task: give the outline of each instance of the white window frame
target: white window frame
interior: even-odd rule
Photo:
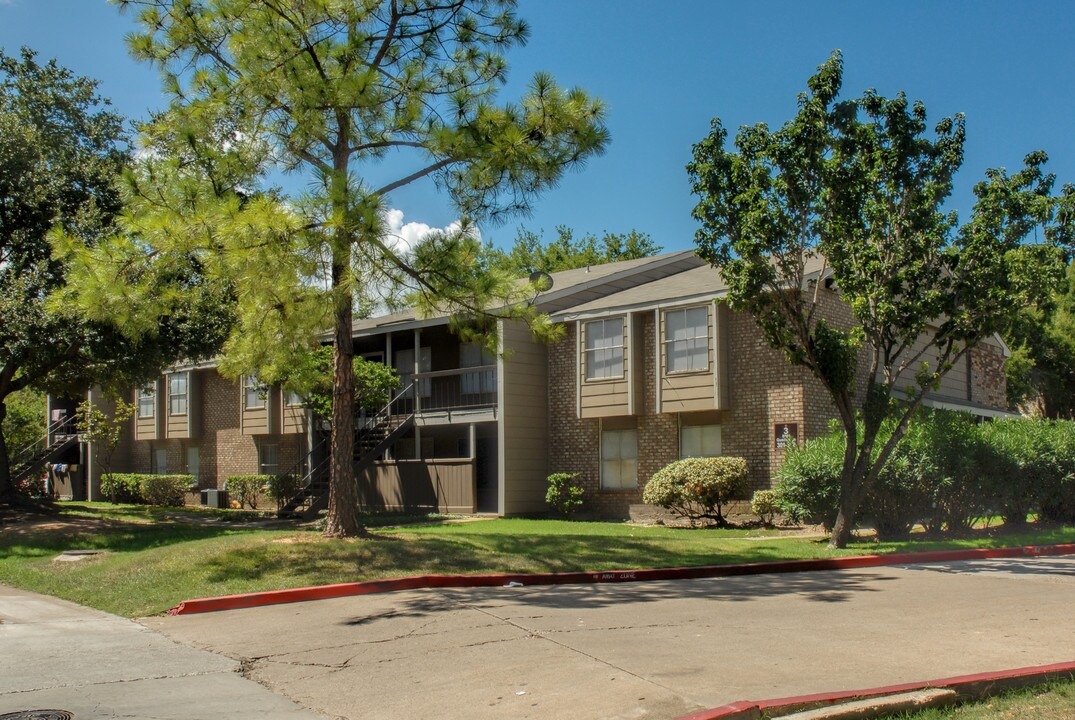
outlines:
[[[168,376],[168,402],[169,414],[173,416],[183,416],[187,414],[188,410],[189,386],[189,377],[187,373],[176,373]],[[175,384],[180,381],[182,382],[182,392],[177,392]],[[177,405],[181,402],[182,406],[182,410],[177,410]]]
[[[137,416],[140,418],[153,418],[155,415],[155,410],[156,390],[155,385],[152,384],[144,388],[140,388],[137,392]],[[144,412],[144,403],[148,400],[148,413]]]
[[[622,315],[618,317],[591,320],[583,323],[583,353],[584,377],[587,382],[621,379],[625,377],[625,346],[626,334],[625,319]],[[608,375],[597,375],[596,359],[599,353],[607,353],[608,362],[611,366]],[[615,344],[615,335],[610,338],[605,330],[608,325],[614,327],[619,326],[619,343]],[[597,338],[601,345],[591,344],[591,338]],[[592,330],[600,325],[600,334],[595,334]],[[618,375],[614,370],[618,354]]]
[[[264,443],[257,446],[258,464],[258,474],[265,475],[274,475],[279,474],[280,461],[279,460],[279,443]]]
[[[697,457],[719,457],[722,453],[722,425],[714,423],[680,426],[680,458]],[[704,448],[706,444],[705,432],[715,433],[715,451],[705,452]],[[688,452],[688,443],[695,444],[694,439],[686,440],[684,435],[697,433],[700,435],[697,442],[698,452]],[[713,443],[713,437],[709,437],[709,442]]]
[[[244,375],[243,382],[243,406],[244,410],[264,409],[266,406],[268,386],[262,384],[255,374]],[[256,400],[256,404],[250,402],[253,396]]]
[[[601,431],[600,451],[600,473],[601,489],[606,490],[633,490],[638,488],[638,455],[637,428],[603,429]],[[623,440],[625,436],[631,437],[633,441],[633,449],[631,453],[624,454]],[[612,434],[617,436],[615,446],[617,452],[615,456],[606,456],[613,449]]]
[[[710,368],[709,352],[710,348],[710,331],[711,319],[708,305],[687,307],[664,310],[664,335],[663,339],[664,351],[664,368],[667,375],[708,372]],[[691,365],[687,368],[673,369],[673,353],[677,345],[684,347],[690,353]],[[671,316],[682,315],[685,335],[679,338],[670,337],[671,325],[669,321]],[[704,326],[687,324],[688,314],[701,310],[705,315]],[[705,366],[697,367],[694,362],[700,350]],[[704,335],[697,332],[699,327],[704,327]]]

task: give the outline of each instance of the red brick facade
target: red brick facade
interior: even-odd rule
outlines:
[[[278,470],[283,473],[295,466],[305,449],[307,440],[304,433],[245,435],[240,430],[240,414],[241,392],[237,382],[222,377],[213,370],[199,370],[197,375],[200,389],[196,417],[194,437],[189,439],[133,440],[133,422],[124,436],[125,445],[130,448],[127,458],[117,453],[116,468],[144,474],[155,471],[154,457],[159,449],[166,452],[166,467],[168,472],[197,475],[200,488],[221,488],[229,476],[259,473],[258,446],[275,443],[278,447]],[[198,468],[188,467],[188,448],[198,448]]]
[[[631,506],[641,503],[641,488],[655,471],[679,457],[680,425],[692,423],[691,413],[656,413],[656,349],[654,310],[641,312],[642,351],[635,356],[642,361],[642,395],[634,418],[611,420],[579,419],[576,404],[578,361],[577,322],[568,322],[565,339],[548,347],[549,379],[549,472],[577,472],[586,490],[586,510],[596,515],[626,517]],[[837,414],[826,389],[808,370],[791,367],[784,356],[770,347],[750,316],[742,313],[730,313],[728,370],[730,409],[705,414],[721,425],[721,454],[745,457],[749,471],[749,483],[742,499],[747,500],[754,490],[770,488],[785,451],[776,447],[775,428],[778,424],[795,424],[799,442],[824,434]],[[602,424],[636,427],[638,447],[638,488],[629,490],[601,488],[600,448]],[[1006,407],[1002,350],[991,345],[974,349],[971,402],[999,409]],[[821,312],[834,323],[846,327],[851,325],[850,309],[830,290],[820,293]],[[859,359],[855,397],[865,397],[869,358],[865,351]]]

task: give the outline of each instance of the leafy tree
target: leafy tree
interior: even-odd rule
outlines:
[[[592,234],[587,234],[575,241],[573,230],[563,225],[556,227],[557,239],[546,245],[539,234],[521,228],[510,251],[492,249],[490,262],[492,266],[518,277],[524,277],[536,271],[554,272],[625,260],[637,259],[658,254],[664,248],[655,244],[649,234],[633,230],[623,233],[603,233],[600,238]]]
[[[322,345],[308,355],[307,361],[294,366],[283,381],[286,388],[296,392],[304,399],[304,405],[323,417],[330,417],[332,413],[333,383],[333,348]],[[380,362],[369,361],[357,356],[353,360],[354,387],[352,403],[355,408],[373,412],[379,411],[391,400],[392,393],[400,388],[400,379],[395,369]]]
[[[110,411],[104,410],[100,406],[87,402],[78,410],[77,431],[84,436],[85,441],[97,448],[99,461],[102,469],[102,476],[110,476],[112,458],[120,442],[123,431],[134,414],[136,408],[135,404],[117,397],[113,398],[114,408]]]
[[[148,337],[131,341],[107,323],[94,321],[71,304],[59,302],[69,281],[68,264],[57,258],[57,236],[49,233],[55,226],[91,247],[109,233],[121,200],[113,181],[128,159],[122,120],[96,92],[96,82],[76,75],[54,62],[39,65],[33,52],[25,48],[18,59],[0,54],[0,421],[4,420],[11,395],[32,388],[74,392],[94,383],[130,383],[154,374],[176,354],[195,356],[205,353],[221,336],[212,327],[221,317],[218,286],[190,295],[156,326],[160,343]],[[0,503],[14,500],[4,432],[0,432]],[[196,287],[197,276],[189,270],[175,283]]]
[[[1039,305],[1022,308],[1003,333],[1012,348],[1012,355],[1006,365],[1008,397],[1013,407],[1024,407],[1043,417],[1054,419],[1075,419],[1075,261],[1068,263],[1066,280],[1052,296]]]
[[[45,394],[32,388],[27,388],[11,394],[5,398],[6,413],[2,432],[7,444],[9,462],[13,459],[16,452],[43,437],[45,428],[47,404]]]
[[[352,320],[354,309],[403,288],[418,293],[419,311],[481,315],[498,306],[506,317],[526,317],[533,312],[515,300],[519,290],[505,274],[487,271],[473,221],[504,218],[529,208],[539,193],[603,148],[607,140],[602,105],[580,89],[562,90],[549,75],[538,74],[519,103],[495,104],[496,94],[506,77],[505,51],[524,42],[529,28],[515,15],[513,0],[388,0],[364,2],[325,2],[321,0],[113,0],[122,8],[134,8],[143,31],[129,39],[133,55],[160,68],[171,106],[143,129],[144,156],[129,178],[132,208],[123,218],[124,233],[104,248],[71,250],[88,269],[106,267],[123,280],[118,289],[84,274],[83,305],[111,313],[136,334],[146,318],[168,313],[171,287],[160,293],[157,272],[182,266],[193,253],[211,274],[235,284],[240,319],[226,346],[223,370],[236,373],[256,367],[260,378],[272,382],[317,344],[317,333],[331,326],[334,351],[330,498],[326,535],[362,534],[352,460],[354,395]],[[393,191],[427,178],[444,190],[464,220],[458,232],[436,234],[409,251],[386,234],[387,201]],[[308,191],[290,196],[270,184],[279,171],[303,174]],[[550,324],[530,318],[539,331]]]
[[[930,136],[922,103],[910,103],[902,93],[889,100],[870,90],[857,100],[837,102],[842,82],[842,58],[837,52],[810,79],[795,116],[776,131],[762,124],[740,128],[731,150],[725,147],[727,132],[716,118],[708,136],[696,145],[688,171],[698,202],[693,215],[702,224],[696,238],[700,255],[722,271],[733,309],[751,312],[770,345],[783,351],[790,362],[811,371],[829,392],[847,438],[842,467],[839,510],[829,544],[842,548],[849,538],[856,510],[906,431],[908,420],[940,376],[981,340],[1004,328],[1016,310],[1041,299],[1060,279],[1062,244],[1072,243],[1075,188],[1065,186],[1060,196],[1052,195],[1054,177],[1043,172],[1045,153],[1031,153],[1017,174],[994,168],[974,189],[976,201],[967,223],[942,210],[963,157],[963,116],[941,119]],[[818,282],[830,270],[841,298],[853,314],[854,328],[839,327],[821,317]],[[893,432],[879,442],[879,433],[897,389],[905,392]],[[865,368],[866,397],[854,395],[860,357]],[[896,387],[905,371],[916,371],[916,381],[908,388]],[[935,367],[922,364],[930,348],[938,354]],[[1042,229],[1042,244],[1030,244],[1036,228]],[[856,432],[856,410],[864,419],[861,437]],[[921,350],[914,346],[920,337],[929,341]]]

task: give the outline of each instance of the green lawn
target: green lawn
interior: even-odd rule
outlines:
[[[890,720],[1070,720],[1075,717],[1075,681],[1055,683],[1003,695],[953,708],[937,709],[899,715]]]
[[[717,564],[946,548],[1075,542],[1075,527],[1020,534],[1002,534],[942,542],[860,543],[845,551],[831,552],[816,538],[781,538],[778,531],[698,530],[635,526],[623,523],[509,519],[487,520],[443,524],[406,516],[372,516],[370,524],[411,522],[377,528],[373,540],[323,540],[316,531],[293,528],[268,530],[255,524],[266,514],[164,509],[84,503],[61,503],[60,515],[0,528],[0,582],[60,597],[130,617],[157,614],[189,598],[419,574],[505,572],[546,572]],[[65,549],[101,548],[106,554],[78,562],[58,562],[53,559]],[[223,522],[238,517],[246,522]]]

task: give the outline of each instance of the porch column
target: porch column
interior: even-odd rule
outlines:
[[[421,411],[421,384],[418,375],[420,367],[421,332],[421,328],[414,328],[414,335],[413,372],[414,382],[415,406],[415,414],[418,415]],[[419,450],[418,454],[420,459],[421,454]]]
[[[476,425],[473,423],[469,423],[469,457],[472,461],[476,459]]]

